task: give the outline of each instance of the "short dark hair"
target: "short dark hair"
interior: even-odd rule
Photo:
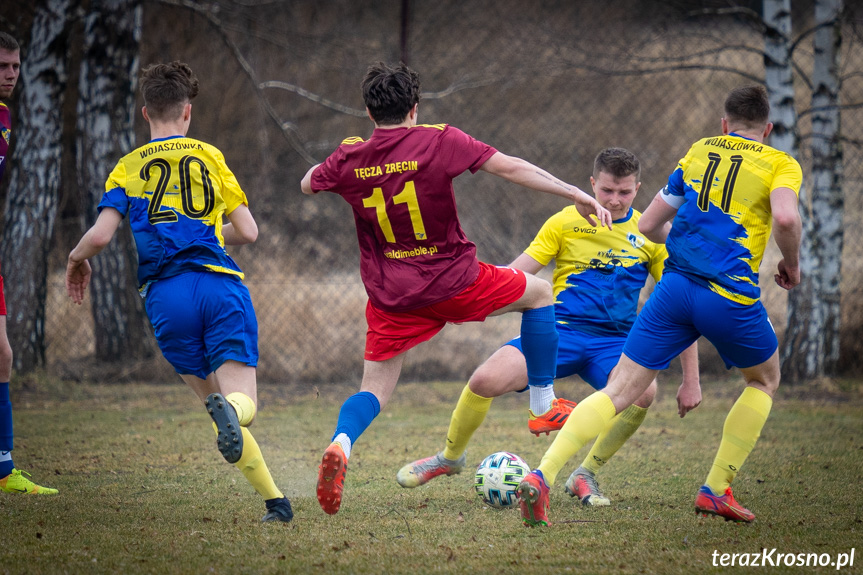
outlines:
[[[5,32],[0,31],[0,49],[12,52],[21,50],[17,40],[9,34]]]
[[[168,64],[152,64],[146,67],[142,72],[141,90],[149,117],[156,120],[172,120],[182,114],[183,106],[198,94],[198,80],[189,66],[181,61],[174,61]]]
[[[724,106],[726,119],[730,124],[742,125],[750,129],[761,129],[767,124],[769,119],[770,107],[767,90],[764,86],[755,84],[739,87],[731,91],[727,97]]]
[[[389,65],[382,62],[377,62],[369,67],[362,83],[362,90],[364,102],[376,124],[381,125],[392,125],[399,124],[404,121],[410,111],[420,100],[420,86],[419,75],[402,62],[397,65]]]
[[[641,167],[638,158],[631,152],[623,148],[612,147],[601,150],[594,160],[593,178],[597,178],[600,172],[605,172],[617,178],[623,178],[634,174],[636,178],[636,182],[640,181],[640,177]]]

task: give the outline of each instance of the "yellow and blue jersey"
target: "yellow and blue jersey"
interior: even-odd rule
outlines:
[[[106,191],[98,208],[112,207],[128,218],[138,251],[138,279],[142,292],[151,281],[174,276],[187,271],[210,271],[236,275],[243,279],[243,273],[226,251],[222,234],[223,215],[248,202],[234,175],[227,166],[222,153],[212,145],[190,138],[176,136],[152,141],[123,157],[114,168],[106,183]]]
[[[664,246],[650,241],[637,231],[641,213],[631,208],[626,217],[613,222],[613,230],[593,226],[570,205],[547,220],[524,253],[546,266],[552,259],[556,260],[553,278],[555,301],[555,316],[559,326],[602,336],[627,335],[636,317],[639,295],[649,275],[658,281],[661,276],[666,253]]]
[[[789,155],[764,144],[732,134],[702,139],[694,144],[671,175],[663,191],[666,201],[678,208],[666,244],[669,256],[665,268],[681,273],[728,299],[748,306],[759,300],[760,293],[758,272],[772,227],[770,193],[777,188],[786,187],[799,194],[802,178],[800,164]]]

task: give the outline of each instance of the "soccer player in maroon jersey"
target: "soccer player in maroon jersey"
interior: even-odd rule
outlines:
[[[418,74],[403,64],[395,66],[379,63],[370,66],[362,84],[364,101],[375,129],[368,141],[348,137],[324,163],[311,167],[300,184],[305,194],[327,191],[339,194],[352,206],[360,249],[362,279],[369,298],[366,310],[368,327],[361,390],[346,400],[341,408],[332,443],[325,451],[319,471],[317,497],[325,513],[334,514],[340,509],[347,462],[353,444],[385,405],[397,384],[405,352],[439,332],[449,322],[483,321],[486,317],[513,311],[522,312],[522,345],[527,364],[532,416],[550,413],[562,423],[575,404],[553,397],[558,335],[555,327],[552,289],[548,282],[513,268],[490,265],[477,261],[475,245],[466,238],[458,219],[452,180],[467,169],[474,173],[480,169],[526,187],[571,199],[591,224],[611,227],[611,216],[592,196],[522,159],[508,156],[449,125],[416,125],[420,86]],[[451,461],[455,473],[465,461]]]
[[[9,384],[11,377],[13,354],[7,335],[6,326],[6,317],[7,313],[3,288],[2,276],[0,276],[0,491],[11,493],[20,493],[46,495],[58,494],[58,490],[38,485],[29,480],[20,469],[15,468],[12,458],[13,438],[12,406],[10,401]],[[5,100],[10,97],[18,80],[20,69],[20,50],[17,41],[7,33],[0,31],[0,100]],[[4,102],[0,101],[0,179],[1,181],[8,161],[8,152],[11,129],[10,111]]]

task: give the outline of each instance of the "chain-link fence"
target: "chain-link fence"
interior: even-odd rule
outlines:
[[[304,197],[298,183],[313,159],[321,162],[346,136],[369,136],[373,127],[364,114],[359,84],[369,62],[407,60],[421,75],[424,94],[418,113],[422,123],[449,123],[511,155],[522,157],[587,190],[594,156],[604,146],[623,146],[635,152],[643,163],[642,188],[634,207],[644,209],[693,140],[719,132],[722,103],[729,88],[764,77],[762,32],[745,11],[712,10],[705,2],[523,2],[516,0],[439,1],[229,2],[224,0],[195,11],[166,2],[146,4],[141,63],[178,59],[187,61],[199,75],[202,91],[195,103],[191,135],[219,146],[247,192],[261,231],[257,244],[230,250],[245,270],[260,321],[260,377],[270,381],[340,381],[357,379],[362,367],[365,295],[358,274],[358,254],[350,208],[337,196]],[[843,366],[855,367],[863,334],[860,235],[855,232],[863,187],[863,28],[859,9],[849,5],[843,29],[841,102],[857,104],[842,111],[846,234],[843,261]],[[462,225],[485,262],[507,264],[526,247],[545,219],[565,205],[559,198],[542,196],[482,173],[458,177],[455,183]],[[439,337],[408,353],[404,377],[465,379],[490,352],[518,332],[519,317],[501,317],[476,325],[448,326]],[[48,366],[64,373],[80,372],[93,350],[90,310],[69,304],[62,289],[62,262],[82,224],[74,218],[61,224],[47,314]],[[805,77],[811,64],[811,34],[798,45],[797,109],[805,111],[811,96]],[[785,294],[770,281],[763,281],[765,302],[780,335],[785,322]],[[795,38],[813,25],[812,4],[794,2]],[[801,112],[801,159],[807,172],[808,116]],[[772,247],[762,267],[768,280],[779,256]],[[129,372],[135,378],[155,373],[152,361]],[[706,369],[720,369],[707,348],[702,359]],[[147,141],[144,123],[139,126],[139,142]],[[740,4],[758,13],[759,2]]]

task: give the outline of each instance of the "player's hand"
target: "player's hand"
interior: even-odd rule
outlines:
[[[702,392],[699,384],[692,384],[685,382],[679,387],[677,395],[678,412],[681,419],[690,411],[699,406],[702,400]]]
[[[784,259],[781,259],[778,264],[778,273],[774,275],[774,279],[777,285],[778,285],[784,289],[789,290],[798,285],[801,281],[801,274],[799,266],[793,267],[787,266]]]
[[[610,212],[599,204],[597,200],[579,189],[579,193],[575,197],[574,203],[577,210],[594,228],[598,225],[612,229],[612,217]]]
[[[67,263],[65,282],[67,293],[74,303],[80,305],[83,301],[86,288],[89,283],[92,273],[91,267],[88,260],[84,260],[80,262],[75,262],[70,259]]]

